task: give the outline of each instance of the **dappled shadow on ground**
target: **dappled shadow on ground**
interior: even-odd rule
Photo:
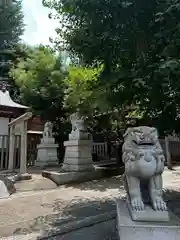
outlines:
[[[52,214],[35,218],[29,226],[25,228],[21,227],[15,230],[13,234],[20,234],[43,231],[43,233],[40,233],[41,237],[49,233],[50,234],[53,229],[59,229],[63,225],[71,222],[75,220],[80,220],[86,217],[98,215],[102,213],[108,212],[116,209],[115,201],[112,200],[112,197],[108,199],[100,198],[92,200],[89,196],[86,199],[86,194],[84,191],[84,197],[76,197],[72,200],[66,203],[60,198],[51,203],[42,205],[42,207],[48,208],[52,209]],[[103,192],[110,190],[117,189],[122,193],[124,189],[121,175],[99,180],[95,180],[79,184],[70,184],[65,187],[71,187],[82,190],[82,191],[91,190]],[[180,217],[180,189],[164,189],[164,198],[167,203],[170,210]],[[60,190],[58,194],[61,194]]]
[[[39,232],[43,230],[41,237],[43,236],[51,233],[52,229],[56,229],[58,230],[63,225],[71,222],[75,220],[81,220],[87,217],[92,216],[96,216],[116,209],[116,205],[114,200],[109,199],[105,199],[95,200],[93,201],[89,199],[85,199],[77,198],[67,203],[67,204],[62,210],[62,200],[58,199],[57,199],[51,204],[45,204],[42,206],[47,208],[47,207],[51,208],[54,213],[49,215],[37,217],[33,221],[27,228],[21,228],[21,227],[15,230],[13,234],[26,234],[34,232]]]
[[[169,209],[179,217],[180,217],[180,189],[176,190],[169,189],[165,189],[164,194],[164,200],[166,201],[169,208]]]
[[[40,233],[39,237],[47,236],[47,234],[51,234],[54,230],[57,231],[65,224],[70,223],[75,220],[81,220],[87,217],[91,216],[95,216],[104,213],[109,212],[116,209],[116,204],[114,200],[108,199],[99,199],[93,201],[89,199],[82,199],[79,197],[67,203],[67,204],[62,210],[62,205],[64,202],[60,199],[56,199],[53,203],[42,205],[47,208],[47,207],[51,208],[54,213],[49,215],[37,217],[33,221],[27,228],[19,228],[14,231],[14,234],[25,234],[33,232],[38,232]],[[170,210],[180,217],[180,190],[173,190],[167,189],[164,193],[164,198],[167,203]],[[113,239],[112,237],[107,239]],[[115,237],[116,234],[113,233]]]
[[[94,180],[87,182],[82,183],[78,183],[68,184],[64,186],[67,187],[72,187],[76,189],[79,189],[85,191],[89,190],[100,191],[104,192],[105,191],[109,189],[115,189],[124,190],[122,178],[122,175],[118,175],[110,178],[106,178],[98,180]]]

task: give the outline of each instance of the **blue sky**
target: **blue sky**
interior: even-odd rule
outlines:
[[[45,8],[42,4],[42,0],[23,0],[23,2],[24,21],[26,25],[26,30],[23,37],[21,38],[27,43],[32,45],[41,44],[39,43],[48,44],[49,42],[49,37],[55,37],[55,28],[59,25],[53,20],[48,18],[49,9]]]

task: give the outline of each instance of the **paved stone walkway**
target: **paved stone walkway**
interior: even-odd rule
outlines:
[[[62,186],[55,189],[48,190],[32,191],[20,192],[20,187],[18,192],[7,199],[0,200],[0,233],[1,239],[18,239],[27,239],[35,239],[36,233],[44,229],[50,228],[76,219],[81,219],[85,217],[94,215],[115,209],[115,198],[124,197],[125,193],[123,188],[121,175],[107,179],[97,180],[80,184],[76,184],[69,186]],[[176,214],[180,216],[180,170],[179,168],[175,171],[165,171],[163,176],[164,180],[164,185],[166,189],[165,198],[167,201],[169,206]],[[26,234],[26,238],[23,238],[23,233]],[[23,186],[27,184],[28,186],[28,180]],[[13,235],[15,237],[7,237]]]

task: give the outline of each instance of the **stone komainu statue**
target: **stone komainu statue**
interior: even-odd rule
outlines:
[[[44,126],[43,137],[47,137],[51,138],[53,134],[52,135],[52,130],[53,126],[51,122],[49,121],[47,121]]]
[[[136,211],[143,211],[145,207],[144,202],[142,195],[144,190],[149,194],[150,203],[155,211],[166,211],[167,209],[166,203],[163,201],[162,194],[162,173],[164,169],[164,163],[165,159],[163,153],[158,137],[157,129],[150,127],[143,126],[141,127],[128,128],[124,135],[123,154],[123,161],[125,165],[124,183],[127,194],[128,200],[130,204],[132,209]],[[147,182],[143,190],[140,183]]]
[[[72,130],[70,134],[69,135],[69,140],[89,140],[90,136],[90,135],[87,131],[87,127],[85,125],[84,121],[84,117],[80,116],[80,114],[79,113],[75,113],[70,116],[71,126],[72,124]]]

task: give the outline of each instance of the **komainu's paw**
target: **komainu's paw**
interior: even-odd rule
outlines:
[[[133,198],[131,201],[131,205],[133,210],[136,211],[143,211],[144,209],[144,204],[141,198]]]
[[[158,197],[154,199],[152,203],[153,207],[155,211],[167,211],[167,205],[166,204],[161,197]]]

